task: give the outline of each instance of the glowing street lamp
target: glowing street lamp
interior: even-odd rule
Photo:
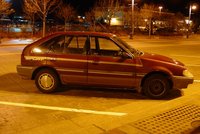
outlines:
[[[187,19],[185,20],[186,24],[190,24],[189,25],[193,22],[191,20]]]
[[[162,6],[157,7],[159,8],[159,12],[160,14],[163,8]]]

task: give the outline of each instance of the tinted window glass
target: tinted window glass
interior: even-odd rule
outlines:
[[[91,49],[95,49],[96,48],[95,37],[91,37],[90,40],[90,47]]]
[[[58,36],[53,38],[49,40],[44,43],[43,43],[36,48],[33,49],[33,52],[38,53],[59,53],[57,54],[62,53],[81,54],[85,54],[86,50],[86,47],[87,37],[79,37],[68,35],[64,36]]]
[[[94,55],[92,54],[95,54],[96,56],[96,54],[104,56],[118,56],[118,55],[120,48],[111,40],[106,38],[100,37],[91,37],[90,42],[90,49],[91,47],[90,54]]]
[[[96,43],[97,38],[95,37],[91,37],[90,40],[90,52],[88,53],[98,55],[99,53],[98,52],[99,48],[98,43]]]
[[[99,42],[100,50],[119,50],[119,48],[112,40],[104,38],[99,38],[98,40]]]
[[[71,36],[70,39],[70,41],[66,44],[65,45],[64,51],[65,53],[78,54],[86,54],[86,49],[87,39],[89,39],[85,36],[84,38],[84,36],[80,37],[75,36]]]
[[[49,52],[47,53],[51,52],[54,53],[58,53],[62,52],[63,48],[64,36],[59,36],[55,37],[43,43],[37,47],[33,49],[33,52],[38,53],[45,53]]]

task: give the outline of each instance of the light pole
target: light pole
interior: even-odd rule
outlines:
[[[198,7],[195,5],[190,5],[189,12],[189,22],[191,18],[192,9],[193,10],[194,10]]]
[[[131,12],[131,28],[130,39],[133,39],[134,29],[134,0],[132,0],[132,2],[131,7],[132,5]]]
[[[188,21],[186,22],[187,26],[187,38],[189,38],[189,32],[190,28],[191,18],[192,10],[194,10],[198,7],[195,5],[190,5],[189,8],[189,12]]]

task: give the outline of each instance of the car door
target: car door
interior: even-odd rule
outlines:
[[[87,59],[85,47],[88,37],[87,36],[67,35],[62,35],[53,39],[54,42],[51,47],[50,45],[50,50],[47,57],[47,65],[54,67],[57,71],[60,76],[61,81],[65,84],[73,83],[86,84],[87,82]]]
[[[123,56],[119,54],[122,53],[126,53],[125,51],[114,42],[110,39],[106,37],[91,37],[90,40],[90,51],[88,55],[88,83],[96,85],[115,86],[130,87],[134,87],[135,83],[135,76],[136,62],[132,57],[128,56]]]

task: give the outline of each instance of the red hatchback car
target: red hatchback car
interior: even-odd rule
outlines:
[[[23,77],[34,80],[37,87],[41,92],[48,93],[56,91],[62,84],[66,85],[74,84],[109,87],[128,88],[135,88],[138,92],[143,93],[149,97],[157,99],[165,97],[171,89],[176,89],[187,88],[188,84],[193,83],[193,76],[182,63],[173,59],[163,56],[154,54],[146,53],[130,47],[127,43],[122,40],[115,35],[106,33],[92,32],[64,32],[60,33],[55,33],[45,37],[25,47],[21,55],[21,65],[17,65],[17,73]]]

